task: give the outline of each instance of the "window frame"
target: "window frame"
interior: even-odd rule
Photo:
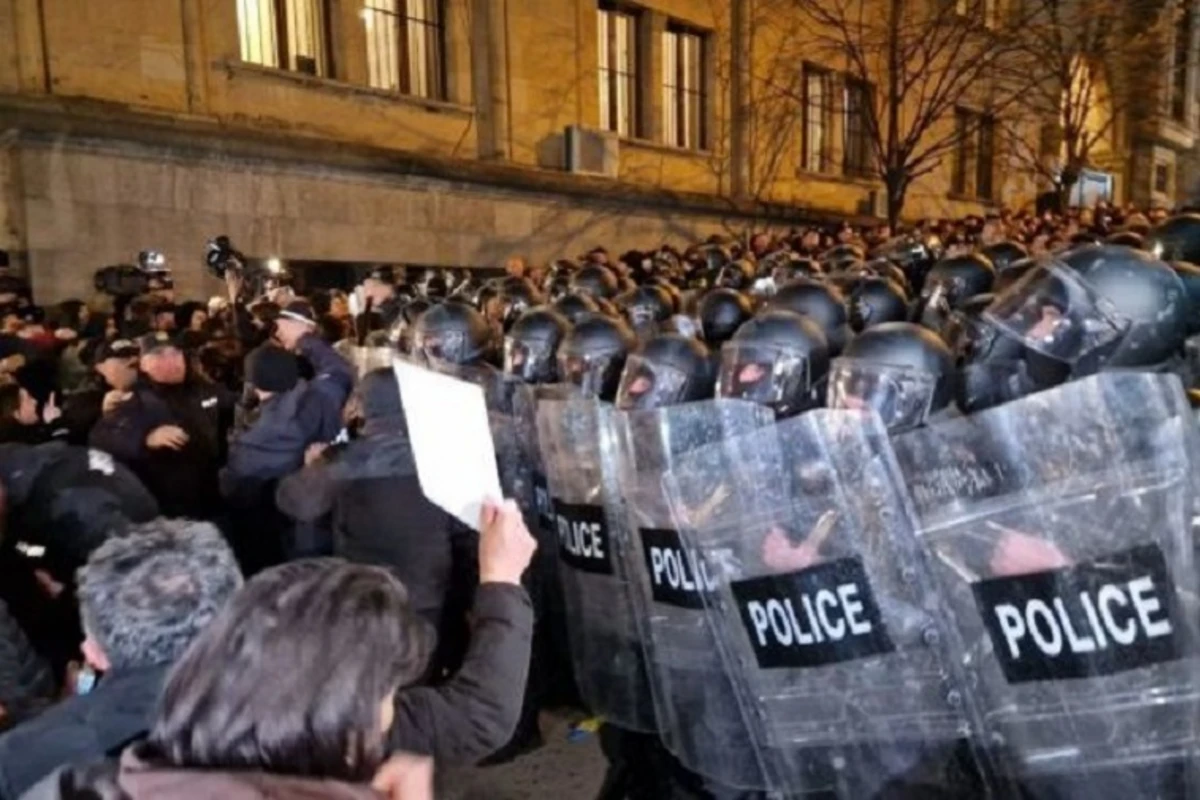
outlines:
[[[801,68],[802,89],[801,118],[801,169],[815,174],[829,175],[834,173],[834,162],[832,150],[833,138],[834,101],[833,94],[835,72],[820,65],[805,61]],[[816,155],[820,163],[815,165],[811,163],[813,154],[810,140],[815,126],[821,130],[821,151]],[[812,78],[822,81],[822,99],[819,105],[814,105],[810,92]],[[814,109],[820,113],[820,125],[814,126],[812,116]]]
[[[410,0],[395,0],[396,11],[374,5],[380,0],[364,0],[362,12],[363,20],[370,20],[373,31],[367,34],[368,85],[373,88],[419,99],[445,101],[448,96],[448,76],[446,15],[447,7],[446,0],[417,0],[435,13],[432,22],[412,15]],[[412,27],[420,27],[426,51],[434,51],[433,57],[427,55],[423,66],[428,75],[428,93],[413,90],[413,65],[409,34]],[[372,49],[379,46],[378,64],[395,70],[395,87],[376,84],[372,60]],[[378,32],[381,21],[391,27],[393,39],[390,48],[379,43],[387,38]],[[389,49],[395,51],[390,59],[383,59]]]
[[[332,8],[329,0],[238,0],[239,42],[239,55],[242,61],[266,68],[326,79],[335,78],[335,63],[333,55],[332,26]],[[317,12],[313,21],[317,24],[313,48],[319,51],[319,59],[314,61],[315,69],[310,72],[292,66],[293,56],[290,45],[289,28],[292,21],[291,8],[293,2],[313,3]],[[265,4],[271,9],[273,25],[267,30],[259,30],[259,47],[265,54],[268,49],[264,37],[269,29],[271,50],[275,63],[271,64],[247,58],[248,43],[252,41],[242,23],[243,15],[250,17],[249,9],[256,9],[261,23],[261,8]]]
[[[844,175],[859,178],[869,178],[875,174],[875,153],[870,131],[869,115],[872,111],[874,100],[874,86],[870,81],[846,74],[843,78],[842,94],[843,100],[842,127],[842,170]],[[850,99],[852,92],[860,92],[858,114],[853,116]],[[858,124],[851,125],[852,117],[857,118]]]
[[[611,0],[600,0],[597,4],[597,27],[598,35],[603,29],[602,19],[607,15],[616,20],[628,20],[630,63],[619,68],[614,66],[619,54],[617,26],[610,24],[603,59],[598,58],[596,67],[600,96],[600,114],[599,127],[622,137],[639,138],[643,131],[641,82],[645,64],[640,38],[643,22],[642,9]],[[621,82],[626,83],[627,101],[626,131],[621,130],[622,118],[619,99]],[[607,125],[604,119],[607,112]]]
[[[966,198],[989,204],[995,201],[996,187],[995,183],[997,120],[993,114],[959,106],[954,109],[955,141],[952,159],[950,186],[950,194],[955,197]]]
[[[662,137],[664,144],[682,149],[703,151],[709,148],[708,114],[710,98],[706,65],[710,50],[711,33],[675,20],[669,20],[663,34],[662,43],[664,54],[670,49],[674,50],[675,75],[668,77],[665,62],[662,77],[663,107],[663,132]],[[697,85],[691,89],[685,88],[685,79],[689,71],[689,65],[684,57],[686,51],[685,44],[688,39],[695,40],[696,46]],[[696,107],[696,127],[693,141],[686,141],[689,98],[694,99]],[[676,136],[669,137],[667,121],[667,108],[672,104],[668,99],[673,100]]]

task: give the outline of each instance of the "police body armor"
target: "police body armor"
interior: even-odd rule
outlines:
[[[556,546],[575,677],[582,699],[592,712],[627,731],[650,733],[656,730],[654,706],[645,665],[639,617],[632,602],[625,552],[630,545],[626,513],[617,481],[617,439],[615,419],[618,412],[595,399],[579,397],[564,401],[547,400],[538,404],[539,443],[546,469],[558,537]]]
[[[945,630],[930,575],[923,567],[904,487],[881,420],[872,412],[818,410],[683,456],[664,481],[678,526],[703,565],[713,589],[701,596],[723,660],[742,704],[744,720],[771,790],[786,795],[823,791],[842,798],[885,796],[979,796],[984,793],[978,755],[970,749],[973,714],[955,658],[956,644]]]
[[[738,400],[712,400],[620,414],[620,485],[629,512],[631,544],[626,551],[636,610],[643,620],[644,646],[660,734],[665,746],[686,768],[727,788],[759,790],[767,788],[758,758],[749,738],[732,683],[726,673],[705,616],[701,594],[712,589],[705,567],[683,543],[672,519],[662,479],[684,454],[774,423],[774,413],[765,406]]]
[[[1195,796],[1194,756],[1200,743],[1200,698],[1195,651],[1197,585],[1190,528],[1197,435],[1183,390],[1174,376],[1116,371],[1092,377],[899,437],[894,444],[921,522],[921,540],[964,653],[964,663],[985,719],[981,735],[997,756],[1004,774],[1023,785],[1030,797],[1135,798]]]

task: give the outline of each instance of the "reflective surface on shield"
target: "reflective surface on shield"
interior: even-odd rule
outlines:
[[[960,759],[975,764],[969,749],[969,699],[950,655],[957,645],[942,626],[938,599],[918,557],[913,521],[882,421],[870,411],[818,410],[680,457],[664,481],[676,524],[701,558],[716,589],[704,595],[708,619],[743,706],[743,713],[772,789],[783,794],[826,789],[849,799],[921,785],[957,796],[978,796],[978,769],[964,769],[951,784],[949,764]]]
[[[631,600],[624,550],[629,544],[627,517],[617,480],[615,409],[592,398],[574,398],[566,401],[548,400],[538,403],[538,438],[553,500],[558,539],[556,546],[576,682],[584,702],[594,712],[620,728],[640,732],[655,732],[656,722],[636,614]]]
[[[335,350],[345,358],[354,368],[356,376],[360,379],[372,370],[380,368],[391,367],[397,351],[390,347],[371,347],[355,345],[351,340],[344,340],[335,345]]]
[[[1191,521],[1196,434],[1181,386],[1173,375],[1107,373],[899,437],[894,444],[921,521],[920,539],[963,644],[963,662],[984,713],[984,735],[1008,772],[1027,784],[1047,781],[1073,787],[1070,797],[1181,797],[1163,785],[1194,780],[1189,762],[1198,747],[1197,714],[1200,710],[1194,642],[1197,606]],[[1095,787],[1080,792],[1090,777]]]
[[[629,509],[631,545],[626,552],[635,605],[643,622],[645,651],[660,732],[664,745],[689,769],[732,789],[763,789],[767,787],[735,695],[704,614],[700,594],[711,585],[704,565],[684,548],[674,525],[663,489],[663,476],[686,453],[774,423],[772,410],[753,403],[735,400],[715,400],[619,414],[621,492]]]

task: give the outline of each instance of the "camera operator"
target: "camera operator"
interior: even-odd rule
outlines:
[[[139,342],[141,376],[127,397],[105,412],[91,431],[90,445],[108,452],[132,468],[156,497],[165,516],[210,519],[217,510],[217,475],[225,432],[225,419],[235,400],[228,391],[191,373],[184,352],[166,332],[146,333]]]

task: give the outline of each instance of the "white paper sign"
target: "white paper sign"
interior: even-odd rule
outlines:
[[[502,500],[494,447],[483,389],[479,386],[396,359],[394,364],[420,484],[423,492],[429,500],[477,531],[482,504],[486,499]]]

